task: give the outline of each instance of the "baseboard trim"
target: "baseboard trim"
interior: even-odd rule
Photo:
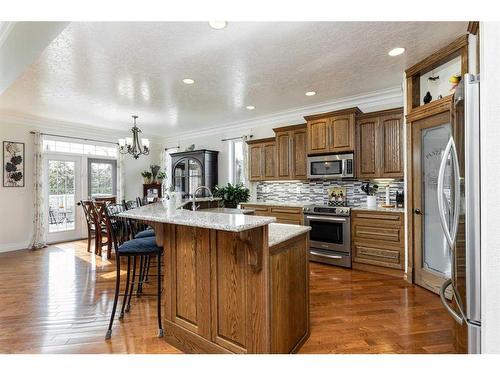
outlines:
[[[29,245],[29,242],[22,242],[18,243],[14,243],[4,244],[0,244],[0,253],[15,251],[24,250],[28,249]]]

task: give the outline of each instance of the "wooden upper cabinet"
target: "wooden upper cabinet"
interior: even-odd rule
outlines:
[[[403,142],[403,128],[404,124],[403,119],[403,111],[402,110],[381,117],[380,121],[381,153],[381,169],[380,173],[381,177],[394,178],[403,177],[404,173],[404,162],[403,151],[404,147]]]
[[[265,139],[248,141],[249,149],[249,181],[256,181],[271,180],[276,178],[276,142],[274,138],[267,138]]]
[[[379,125],[379,121],[378,117],[372,117],[368,118],[362,118],[358,120],[357,127],[357,176],[360,178],[378,178],[380,161],[378,160],[376,147],[377,145],[377,133]]]
[[[292,163],[293,179],[307,179],[307,130],[305,125],[292,132]]]
[[[262,166],[262,144],[249,144],[249,181],[257,181],[261,180],[263,175]]]
[[[355,147],[355,113],[348,113],[341,115],[332,117],[330,124],[331,129],[330,131],[331,135],[330,152],[352,152]]]
[[[275,179],[277,174],[276,169],[277,165],[276,164],[276,143],[273,139],[273,141],[267,142],[263,144],[263,180]]]
[[[290,126],[273,129],[276,134],[277,156],[278,164],[277,179],[307,179],[307,150],[307,135],[306,124],[302,125]]]
[[[292,132],[288,131],[280,131],[276,133],[276,138],[278,161],[278,178],[290,178],[292,174],[292,170],[291,161],[293,157],[292,152],[292,148],[291,144],[292,140]]]
[[[357,149],[356,157],[357,169],[357,176],[360,178],[402,178],[404,174],[403,157],[403,108],[396,109],[363,114],[358,118],[356,127]]]
[[[330,130],[330,118],[317,119],[319,120],[308,121],[307,125],[308,133],[308,154],[318,154],[322,153],[329,152],[329,146],[330,142],[329,138]]]
[[[314,154],[318,154],[342,152],[353,152],[355,148],[355,127],[356,115],[362,112],[357,107],[348,109],[322,114],[318,115],[306,116],[307,124],[307,129],[308,145],[307,152],[309,155]]]

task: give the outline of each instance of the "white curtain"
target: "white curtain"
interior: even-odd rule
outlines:
[[[120,152],[117,148],[117,201],[118,203],[123,202],[121,201],[125,199],[124,172],[124,155],[120,153]]]
[[[45,223],[45,209],[44,194],[43,179],[44,173],[43,150],[43,138],[40,132],[35,132],[34,137],[34,192],[35,198],[34,211],[34,218],[33,222],[34,226],[34,232],[30,247],[32,249],[38,249],[47,247]]]

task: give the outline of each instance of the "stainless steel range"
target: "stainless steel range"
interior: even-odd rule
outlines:
[[[335,265],[351,268],[351,250],[350,227],[350,207],[309,206],[304,208],[304,217],[305,225],[311,226],[310,237],[310,260]]]

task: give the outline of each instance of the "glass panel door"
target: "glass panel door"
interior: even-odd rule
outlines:
[[[437,182],[439,169],[445,148],[451,136],[451,125],[448,124],[422,130],[422,175],[421,179],[422,183],[421,192],[422,190],[423,222],[422,228],[423,246],[422,268],[441,276],[449,276],[451,272],[451,262],[449,248],[443,230],[441,226],[437,201]],[[453,179],[451,164],[453,160],[449,159],[447,165],[444,176],[445,205],[447,209],[446,213],[449,227],[451,223],[453,204],[449,203],[453,201],[452,192],[452,183]]]
[[[46,214],[48,237],[48,242],[55,242],[79,238],[80,236],[80,216],[76,204],[80,198],[80,165],[81,161],[79,157],[59,156],[51,156],[47,156],[45,172],[46,190]]]

